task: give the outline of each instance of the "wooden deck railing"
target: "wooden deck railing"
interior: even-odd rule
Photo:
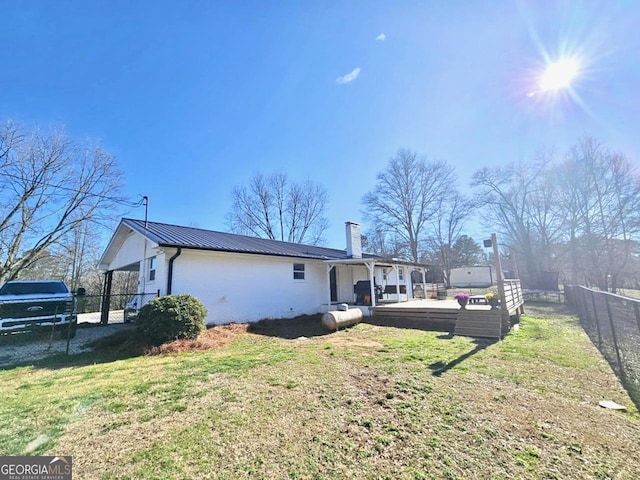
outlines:
[[[521,308],[524,303],[524,298],[522,292],[521,284],[519,279],[504,279],[505,304],[505,308],[509,313],[511,315],[517,312],[517,310]]]

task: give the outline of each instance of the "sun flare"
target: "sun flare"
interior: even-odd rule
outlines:
[[[575,79],[579,72],[579,68],[577,62],[572,59],[564,59],[548,64],[546,69],[542,75],[539,82],[539,87],[540,91],[556,91],[570,87],[573,80]]]

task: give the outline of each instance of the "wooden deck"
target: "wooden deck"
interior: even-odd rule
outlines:
[[[376,322],[407,327],[422,328],[430,328],[443,331],[454,332],[459,314],[461,310],[457,301],[453,300],[435,300],[425,299],[423,300],[413,300],[406,302],[378,305],[373,310],[373,315]],[[470,305],[466,307],[471,311],[478,312],[488,312],[491,308],[486,305]]]
[[[497,309],[492,310],[489,305],[477,304],[469,304],[463,311],[456,300],[413,300],[406,302],[380,305],[373,308],[373,315],[375,320],[390,325],[397,323],[406,326],[412,325],[416,328],[424,328],[427,324],[439,329],[452,332],[458,335],[477,337],[500,338],[508,331],[509,326],[504,324],[501,310]],[[509,315],[518,315],[518,302],[511,302]]]
[[[440,300],[423,299],[419,300],[413,300],[405,302],[384,304],[374,307],[373,311],[375,316],[384,317],[402,317],[406,318],[411,317],[418,319],[454,320],[454,323],[460,308],[458,302],[454,300]],[[470,305],[466,307],[471,310],[488,310],[491,308],[486,305]]]

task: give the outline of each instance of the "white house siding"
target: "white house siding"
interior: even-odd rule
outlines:
[[[354,300],[353,288],[354,284],[353,275],[353,267],[338,265],[336,267],[337,293],[337,301],[340,303],[352,303]]]
[[[364,266],[355,266],[353,269],[353,284],[351,290],[353,293],[353,285],[354,285],[359,281],[367,281],[370,279],[369,272],[368,268]]]
[[[148,249],[146,254],[147,256],[143,262],[140,262],[139,281],[139,292],[144,293],[155,293],[159,291],[160,295],[166,295],[167,277],[167,257],[164,251],[159,249]],[[156,271],[154,280],[150,280],[149,273],[149,269],[150,259],[155,256],[156,258]]]
[[[121,247],[118,249],[116,254],[109,265],[109,269],[114,270],[123,269],[123,268],[134,264],[138,264],[141,258],[143,258],[145,247],[145,241],[147,246],[147,255],[151,255],[155,250],[156,252],[157,245],[134,232],[130,232],[126,237]]]
[[[386,269],[387,273],[387,280],[383,280],[382,272],[376,272],[376,280],[379,284],[384,286],[389,285],[396,286],[396,270],[392,268],[388,267],[384,269]],[[407,276],[410,275],[410,269],[406,266],[402,266],[397,269],[403,269],[403,276],[402,280],[398,279],[398,285],[407,285]]]
[[[204,304],[208,311],[207,324],[218,324],[252,322],[267,318],[285,318],[305,314],[313,314],[321,311],[321,304],[326,303],[328,292],[326,265],[322,262],[308,259],[244,254],[183,250],[181,255],[174,262],[173,271],[172,294],[187,293],[194,295]],[[293,263],[305,263],[305,280],[293,280]],[[172,252],[166,251],[167,264]]]

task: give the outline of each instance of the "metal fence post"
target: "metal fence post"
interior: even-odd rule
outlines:
[[[600,328],[599,321],[595,299],[595,293],[592,289],[591,292],[591,296],[594,314],[595,321],[598,335],[598,346],[601,351],[602,348],[602,340]]]
[[[609,299],[609,295],[605,293],[604,296],[611,329],[614,346],[616,352],[616,356],[618,364],[618,368],[619,374],[624,383],[626,377],[624,371],[618,346],[616,334],[612,316],[611,311]]]
[[[573,295],[573,305],[581,308],[576,308],[576,312],[581,316],[580,320],[593,343],[596,345],[592,325],[587,326],[591,319],[595,319],[598,336],[598,348],[631,397],[638,408],[640,408],[640,364],[635,354],[640,338],[640,300],[626,298],[580,286],[575,288],[566,290]],[[598,308],[603,300],[608,318],[608,326],[611,330],[611,343],[609,339],[609,334],[601,329],[600,321],[606,322],[603,314],[598,314]],[[632,324],[631,315],[635,315],[637,330],[627,329],[627,321]],[[609,351],[610,342],[615,349],[615,358]],[[591,308],[593,308],[593,314],[591,313],[587,296],[591,293]],[[580,289],[580,302],[577,296],[578,290]],[[617,368],[613,365],[617,360]],[[605,322],[601,327],[605,328]],[[614,301],[619,302],[612,305]],[[619,326],[617,331],[615,325]],[[608,336],[603,339],[603,335]]]
[[[594,336],[594,328],[597,324],[597,316],[595,312],[591,313],[591,308],[588,301],[587,295],[588,291],[583,287],[578,287],[580,294],[580,302],[584,318],[585,318],[584,324],[588,329],[587,333],[592,340]]]
[[[66,343],[66,347],[65,354],[69,355],[70,344],[72,328],[72,325],[71,318],[67,327]],[[77,323],[77,316],[76,318],[76,325]]]
[[[573,303],[578,309],[579,314],[581,318],[582,323],[587,326],[590,330],[586,332],[591,336],[593,329],[593,324],[592,315],[589,314],[587,302],[586,297],[586,291],[583,287],[579,286],[574,288],[571,292],[574,297]]]

